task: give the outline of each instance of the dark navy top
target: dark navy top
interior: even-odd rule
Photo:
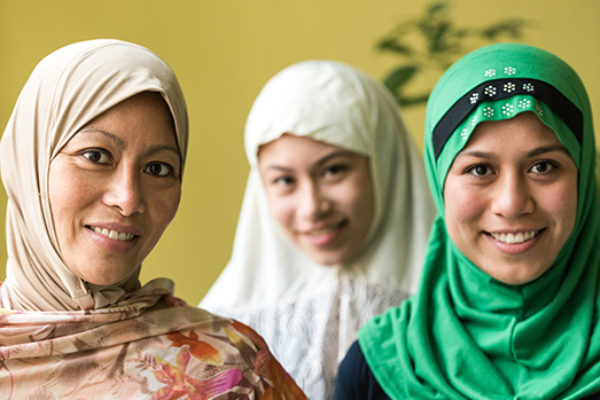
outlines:
[[[383,391],[370,369],[359,346],[358,341],[355,341],[352,345],[339,367],[334,390],[333,400],[391,400]],[[600,400],[600,393],[589,395],[581,400]]]
[[[339,367],[335,385],[335,389],[333,397],[334,400],[391,400],[383,391],[370,369],[359,346],[358,341],[355,341],[350,348]]]

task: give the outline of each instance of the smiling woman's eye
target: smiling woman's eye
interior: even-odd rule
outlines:
[[[172,175],[174,174],[174,170],[172,166],[166,163],[160,162],[154,162],[147,165],[145,169],[146,172],[152,175],[162,177]]]
[[[110,156],[108,152],[104,150],[98,149],[91,149],[87,150],[82,153],[83,157],[92,162],[98,164],[108,164],[110,160]]]
[[[335,164],[326,167],[323,172],[323,175],[328,176],[326,175],[333,176],[338,175],[346,171],[348,168],[346,165],[342,164]]]
[[[280,176],[272,180],[275,185],[284,186],[291,186],[295,181],[293,177],[292,176],[284,175],[285,176]]]
[[[476,177],[484,177],[489,175],[493,172],[492,168],[488,165],[484,164],[477,164],[469,167],[465,170],[465,172],[472,175]]]
[[[539,161],[541,162],[537,162],[530,168],[530,172],[532,172],[538,174],[546,174],[557,168],[556,164],[549,161]]]

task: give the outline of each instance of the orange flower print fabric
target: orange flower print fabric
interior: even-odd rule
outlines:
[[[193,400],[262,399],[301,400],[307,398],[272,355],[263,339],[249,327],[236,321],[219,317],[204,310],[185,305],[179,300],[168,295],[156,304],[141,303],[97,312],[28,312],[0,310],[0,399],[150,399],[155,400],[188,399]]]

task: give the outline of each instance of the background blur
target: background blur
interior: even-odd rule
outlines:
[[[396,55],[378,51],[376,46],[398,23],[423,14],[428,2],[392,0],[259,0],[183,1],[136,0],[66,1],[0,0],[0,58],[2,62],[0,77],[0,125],[3,131],[19,92],[36,63],[44,56],[62,46],[75,41],[102,37],[123,39],[149,47],[168,63],[177,74],[187,100],[191,125],[189,153],[179,213],[143,266],[142,281],[161,276],[168,276],[176,281],[176,294],[195,305],[208,289],[228,260],[248,170],[242,138],[245,119],[255,97],[267,79],[285,66],[305,59],[332,59],[352,64],[377,79],[383,79],[399,62]],[[453,0],[449,12],[456,24],[472,27],[481,27],[503,19],[519,18],[527,21],[520,41],[547,49],[566,60],[579,73],[587,88],[595,111],[595,126],[599,124],[600,98],[600,4],[597,0],[505,0],[501,1]],[[421,148],[424,120],[424,106],[402,110],[416,142]],[[6,262],[6,239],[4,233],[0,237],[0,265]],[[3,190],[0,194],[0,209],[5,210],[6,196]],[[435,74],[421,85],[432,83],[442,74]],[[5,211],[0,212],[0,226],[4,227]]]

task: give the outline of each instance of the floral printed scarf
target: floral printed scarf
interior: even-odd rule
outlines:
[[[69,398],[110,399],[137,399],[141,398],[164,399],[305,399],[303,393],[270,353],[266,344],[253,330],[240,322],[219,317],[201,309],[185,305],[182,301],[171,296],[168,289],[161,287],[162,280],[149,282],[148,295],[131,305],[93,312],[41,312],[0,310],[0,399],[65,399]]]

